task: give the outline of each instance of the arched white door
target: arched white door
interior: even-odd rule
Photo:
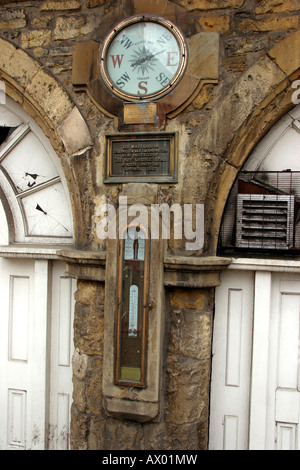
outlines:
[[[64,264],[57,260],[56,251],[60,246],[73,244],[72,216],[65,183],[58,159],[49,142],[39,128],[21,108],[8,98],[0,106],[0,222],[0,405],[0,449],[67,449],[69,445],[69,431],[72,384],[71,360],[73,348],[74,281],[64,276]]]

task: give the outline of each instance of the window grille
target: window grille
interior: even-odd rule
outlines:
[[[279,172],[247,171],[240,172],[239,176],[232,190],[226,205],[220,236],[220,248],[224,251],[231,250],[255,251],[264,250],[300,250],[300,172],[288,171]]]
[[[280,249],[290,249],[293,245],[293,232],[294,210],[294,196],[284,196],[280,195],[276,196],[268,195],[239,194],[237,198],[237,219],[236,242],[237,247],[253,248]]]

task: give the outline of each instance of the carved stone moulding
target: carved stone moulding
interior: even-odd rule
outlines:
[[[104,40],[113,27],[125,18],[136,15],[154,15],[172,21],[183,33],[188,51],[188,58],[187,67],[182,78],[172,91],[156,100],[156,111],[151,120],[147,125],[149,130],[164,127],[166,118],[174,118],[194,100],[201,90],[204,84],[211,83],[217,83],[218,79],[219,47],[219,33],[212,33],[200,32],[200,27],[192,13],[179,6],[168,1],[158,2],[151,0],[146,2],[128,1],[120,2],[101,22],[95,32],[94,39],[76,44],[74,50],[72,80],[75,90],[84,90],[103,113],[112,118],[117,118],[120,128],[126,129],[126,125],[139,124],[128,122],[128,104],[109,90],[100,73],[100,63],[101,48]],[[145,105],[141,99],[141,106]],[[140,124],[145,124],[142,119]]]

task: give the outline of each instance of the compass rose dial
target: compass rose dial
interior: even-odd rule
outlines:
[[[185,69],[187,57],[186,45],[182,34],[178,28],[167,20],[159,18],[142,16],[131,18],[120,23],[107,37],[102,48],[100,59],[100,70],[105,82],[112,92],[125,99],[133,100],[158,98],[168,92],[178,83]]]

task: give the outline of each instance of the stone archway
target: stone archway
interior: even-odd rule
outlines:
[[[200,137],[205,150],[221,157],[220,170],[213,179],[207,196],[207,220],[212,221],[206,225],[209,231],[207,252],[212,255],[216,254],[220,227],[225,204],[236,177],[240,169],[253,149],[261,139],[278,120],[293,107],[292,96],[293,92],[292,83],[300,77],[300,30],[282,41],[263,58],[248,69],[232,88],[223,100],[219,107],[213,111]]]
[[[298,31],[282,41],[264,57],[248,69],[232,88],[210,120],[207,129],[211,126],[209,146],[211,151],[218,155],[222,155],[220,170],[213,180],[208,193],[207,204],[208,217],[211,222],[209,226],[210,234],[208,238],[210,242],[208,249],[211,254],[217,254],[220,229],[226,203],[237,176],[252,152],[278,121],[295,107],[292,98],[294,91],[292,83],[300,78],[300,32]],[[223,273],[220,286],[215,294],[214,340],[213,353],[214,361],[212,367],[212,391],[214,387],[214,377],[220,374],[220,370],[216,371],[215,365],[219,359],[215,350],[223,343],[218,333],[219,318],[225,319],[222,329],[227,338],[232,332],[227,322],[230,306],[235,305],[237,311],[239,307],[239,298],[231,299],[231,305],[227,296],[237,293],[243,295],[243,303],[246,307],[243,316],[243,328],[249,334],[249,338],[242,337],[240,344],[251,351],[253,346],[253,358],[250,353],[249,369],[265,379],[267,375],[261,365],[264,352],[262,345],[267,343],[266,336],[269,331],[267,326],[256,321],[271,318],[270,307],[263,302],[269,297],[263,281],[263,275],[270,281],[270,296],[274,295],[273,277],[277,283],[277,274],[289,270],[286,261],[279,261],[274,269],[269,267],[266,260],[260,260],[260,266],[255,264],[251,267],[248,259],[240,261],[244,263],[242,271],[232,263],[228,272]],[[255,447],[263,441],[264,423],[259,430],[251,431],[250,444],[247,436],[241,445],[242,433],[235,434],[233,411],[226,413],[227,423],[222,422],[222,430],[228,425],[234,424],[226,437],[228,441],[224,443],[225,449],[227,444],[232,447],[234,438],[238,436],[240,445]],[[262,383],[252,378],[251,396],[257,398],[264,397],[268,402],[274,399],[263,389]],[[258,417],[260,424],[265,422],[266,404],[263,400],[253,406],[251,421]],[[225,403],[224,394],[211,392],[211,408],[216,410],[214,397]],[[211,427],[210,448],[214,448],[215,429]],[[241,410],[241,421],[248,416],[249,411]],[[253,334],[256,350],[252,344],[252,328],[254,323],[256,330]],[[257,315],[254,321],[246,316],[250,312]],[[257,344],[257,334],[263,338],[261,345]],[[246,368],[244,363],[240,370],[246,373]],[[279,305],[280,301],[276,298],[274,305]],[[293,279],[300,281],[293,272]],[[249,327],[244,325],[250,319]],[[215,418],[211,415],[211,425]],[[255,284],[256,290],[250,291]],[[255,305],[250,305],[255,298]],[[261,288],[261,299],[258,295]],[[299,269],[296,265],[294,272]],[[234,326],[238,323],[235,318]],[[239,355],[235,353],[235,359]],[[257,309],[260,304],[261,310]]]

